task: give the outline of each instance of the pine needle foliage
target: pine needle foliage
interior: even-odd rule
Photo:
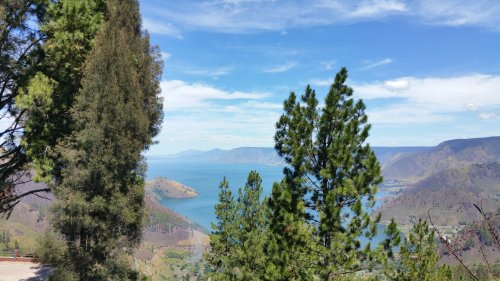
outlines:
[[[429,228],[428,223],[423,220],[419,220],[413,227],[407,238],[403,242],[400,248],[399,257],[394,260],[392,272],[388,274],[389,280],[406,281],[417,280],[430,281],[453,280],[452,271],[448,265],[438,265],[439,257],[437,253],[437,247],[436,238],[433,230]]]
[[[152,138],[159,132],[162,115],[159,82],[161,70],[161,61],[158,50],[150,47],[148,35],[142,31],[138,3],[134,0],[109,0],[106,15],[108,19],[94,39],[93,47],[85,63],[81,90],[76,97],[71,113],[75,123],[75,131],[57,149],[63,159],[61,179],[53,189],[57,199],[54,209],[54,225],[66,238],[69,244],[68,259],[79,280],[137,280],[139,275],[130,267],[130,256],[133,249],[140,242],[143,224],[144,208],[144,178],[145,164],[141,154],[153,143]]]
[[[234,199],[227,180],[224,178],[219,187],[219,203],[215,206],[216,212],[217,224],[213,224],[211,238],[210,249],[205,255],[205,259],[208,263],[210,268],[209,276],[214,280],[264,280],[264,273],[267,259],[264,253],[264,244],[266,236],[265,211],[265,202],[261,200],[262,190],[262,181],[259,174],[255,171],[251,171],[248,176],[247,181],[244,187],[238,190],[238,198]]]
[[[57,144],[72,133],[74,125],[70,110],[81,87],[84,63],[92,47],[93,39],[103,23],[106,6],[105,0],[63,0],[59,1],[48,1],[45,5],[46,12],[43,22],[40,27],[40,32],[45,39],[38,51],[42,62],[38,65],[36,74],[32,76],[27,86],[20,91],[16,106],[27,113],[22,140],[22,144],[31,166],[35,171],[34,180],[48,182],[60,176],[60,157],[55,150]]]
[[[347,70],[343,67],[338,73],[325,98],[325,105],[320,108],[315,91],[308,86],[299,100],[293,91],[284,103],[284,112],[276,126],[275,147],[279,155],[283,157],[288,166],[284,170],[286,185],[275,185],[284,189],[272,193],[281,194],[286,193],[292,203],[286,215],[295,217],[299,224],[307,223],[312,233],[301,237],[313,237],[308,241],[294,241],[293,244],[303,244],[307,251],[316,253],[303,267],[311,267],[320,280],[330,280],[365,269],[370,259],[370,245],[362,249],[360,240],[362,236],[370,238],[376,234],[376,224],[379,218],[371,219],[369,209],[374,205],[377,186],[382,181],[380,166],[371,148],[366,142],[370,128],[363,101],[353,99],[353,89],[344,84],[347,78]],[[287,225],[281,229],[275,229],[272,235],[281,236],[287,232],[287,228],[299,228],[293,225]],[[284,210],[273,211],[274,215]]]

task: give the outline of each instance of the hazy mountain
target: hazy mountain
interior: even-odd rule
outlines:
[[[393,147],[382,147],[374,146],[372,148],[382,166],[385,166],[385,164],[399,158],[407,155],[416,153],[426,151],[433,147],[415,146]]]
[[[488,138],[461,139],[446,141],[437,146],[420,152],[412,153],[393,158],[384,165],[383,173],[385,180],[397,180],[409,183],[414,183],[431,175],[436,172],[468,165],[479,163],[487,163],[496,161],[500,159],[500,137],[490,137]]]
[[[242,147],[229,150],[214,149],[207,151],[190,150],[167,156],[168,158],[186,161],[224,162],[227,163],[253,163],[269,165],[282,165],[285,163],[277,154],[274,148],[270,147]],[[394,159],[394,158],[413,153],[421,152],[430,149],[430,147],[372,147],[379,160],[383,164]]]
[[[197,151],[193,150],[181,152],[177,154],[167,156],[168,158],[185,161],[221,162],[228,163],[252,163],[268,165],[279,165],[284,164],[282,160],[277,154],[273,148],[269,147],[242,147],[229,150],[215,149],[207,151]]]
[[[428,210],[431,209],[431,214],[434,222],[438,225],[456,226],[481,219],[480,215],[472,204],[482,205],[486,211],[493,210],[500,205],[500,162],[486,164],[475,164],[439,171],[424,179],[410,186],[401,193],[398,197],[387,202],[381,207],[382,217],[383,220],[388,220],[393,217],[400,223],[408,225],[419,218],[428,219]]]

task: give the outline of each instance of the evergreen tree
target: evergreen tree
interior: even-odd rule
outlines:
[[[267,218],[268,230],[265,251],[268,260],[266,271],[265,280],[314,280],[314,271],[311,265],[314,253],[311,249],[312,235],[312,227],[305,221],[305,202],[302,197],[293,196],[294,192],[292,188],[293,184],[284,180],[280,183],[274,183],[272,190],[271,198],[268,201]]]
[[[266,265],[266,258],[263,252],[264,248],[266,228],[265,219],[265,203],[261,200],[262,190],[262,180],[259,174],[255,171],[251,171],[248,176],[247,181],[243,189],[239,188],[238,193],[236,220],[239,227],[237,231],[238,235],[237,239],[238,241],[235,259],[236,265],[238,269],[238,280],[262,280]]]
[[[414,225],[408,237],[404,240],[403,244],[400,248],[399,259],[396,259],[394,273],[390,276],[392,280],[404,281],[419,280],[430,281],[453,280],[452,272],[448,265],[438,266],[439,257],[437,253],[437,245],[434,233],[428,226],[427,222],[419,219],[419,222]]]
[[[234,200],[232,193],[229,188],[229,184],[225,178],[220,184],[219,201],[215,208],[217,223],[212,225],[211,244],[210,251],[204,256],[212,270],[209,275],[214,280],[263,280],[266,263],[266,256],[263,251],[266,229],[264,211],[265,203],[261,200],[262,188],[260,175],[255,171],[251,171],[248,176],[246,184],[243,188],[238,190],[238,199]]]
[[[39,31],[30,28],[30,23],[42,22],[44,18],[44,12],[47,0],[1,0],[0,5],[0,121],[5,124],[10,124],[0,129],[0,212],[9,215],[13,208],[25,194],[16,194],[14,187],[27,167],[27,159],[19,140],[24,130],[23,120],[27,117],[27,111],[16,107],[15,105],[21,89],[28,84],[42,58],[39,52],[39,46],[45,38]]]
[[[105,0],[62,0],[58,1],[40,0],[8,0],[0,3],[0,95],[0,110],[5,110],[11,118],[13,124],[0,134],[6,141],[0,145],[0,187],[4,192],[0,193],[0,211],[10,211],[20,198],[32,193],[50,190],[46,188],[18,195],[12,193],[15,180],[20,178],[20,171],[32,168],[36,171],[33,179],[49,182],[55,177],[60,176],[61,157],[54,151],[55,145],[73,131],[73,123],[69,111],[80,88],[83,64],[92,45],[92,41],[104,18]],[[32,29],[27,22],[39,23],[39,29]]]
[[[48,3],[44,23],[40,26],[40,31],[46,39],[39,51],[43,58],[36,73],[30,80],[27,86],[21,90],[16,105],[19,109],[27,111],[28,119],[24,122],[23,145],[27,156],[36,172],[34,179],[40,181],[50,182],[54,176],[59,177],[60,157],[54,150],[58,142],[70,135],[73,129],[73,121],[70,111],[76,96],[81,87],[83,65],[92,46],[93,38],[104,20],[105,0],[62,0]]]
[[[235,272],[233,269],[233,261],[236,244],[236,231],[237,227],[236,218],[236,203],[229,187],[229,183],[225,177],[219,185],[219,202],[215,206],[215,213],[217,221],[217,225],[212,223],[212,232],[210,235],[210,250],[205,254],[205,258],[211,270],[208,274],[215,280],[235,280]]]
[[[161,70],[161,61],[158,50],[150,47],[148,35],[141,30],[141,21],[137,0],[108,0],[107,5],[107,21],[95,37],[92,49],[86,60],[80,91],[76,97],[71,113],[74,121],[74,133],[56,148],[62,159],[61,179],[54,188],[56,199],[53,224],[65,237],[69,244],[69,259],[76,275],[81,280],[135,280],[139,275],[130,268],[130,254],[140,241],[143,223],[144,175],[145,165],[141,153],[152,144],[152,138],[159,132],[162,115],[159,82]]]
[[[335,78],[325,99],[325,106],[319,110],[315,92],[308,85],[299,102],[293,92],[284,104],[284,112],[277,124],[277,131],[275,137],[277,151],[289,166],[284,171],[286,184],[276,185],[281,191],[272,192],[281,197],[286,196],[290,203],[282,209],[271,200],[274,215],[294,218],[294,223],[300,225],[304,219],[313,230],[313,240],[300,240],[312,235],[304,235],[292,244],[302,245],[309,251],[315,252],[308,263],[301,266],[305,268],[314,268],[315,274],[322,280],[330,280],[347,274],[365,269],[371,257],[370,248],[361,249],[360,237],[365,236],[371,239],[376,233],[376,224],[379,219],[371,220],[369,212],[365,209],[373,206],[377,185],[381,182],[380,167],[372,150],[365,142],[370,129],[362,100],[355,102],[352,98],[353,90],[344,84],[347,78],[347,70],[343,67]],[[274,229],[272,235],[279,237],[287,232],[286,226],[281,229]]]

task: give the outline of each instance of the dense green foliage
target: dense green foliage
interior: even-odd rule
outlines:
[[[262,180],[257,172],[253,171],[249,173],[246,185],[238,190],[238,198],[235,200],[230,189],[228,181],[224,178],[219,187],[219,202],[216,206],[216,215],[218,223],[212,225],[213,231],[211,235],[210,250],[205,256],[211,270],[208,275],[215,280],[264,280],[263,275],[266,264],[266,257],[263,252],[265,239],[265,232],[264,203],[261,199],[262,188],[261,184]]]
[[[62,159],[61,179],[53,189],[57,199],[54,209],[54,225],[65,237],[69,244],[68,256],[75,274],[81,280],[136,280],[139,274],[130,268],[130,255],[134,247],[139,244],[142,232],[144,211],[144,174],[145,166],[141,153],[152,144],[152,137],[158,133],[162,115],[161,111],[162,105],[158,96],[161,66],[158,52],[150,47],[148,36],[142,32],[138,3],[133,0],[120,1],[110,0],[107,6],[107,20],[95,37],[93,47],[86,60],[81,87],[71,111],[74,122],[74,133],[56,148]]]
[[[20,177],[15,175],[26,169],[27,159],[22,146],[18,140],[24,129],[23,121],[27,116],[27,110],[21,109],[16,106],[16,100],[21,90],[28,85],[29,81],[36,71],[38,65],[42,59],[39,50],[44,36],[29,26],[30,22],[35,23],[43,21],[46,0],[1,0],[0,5],[0,121],[8,125],[0,130],[0,212],[9,214],[22,196],[15,194],[14,187]]]
[[[47,230],[41,234],[37,238],[37,246],[35,250],[38,259],[40,259],[43,263],[47,263],[55,265],[60,265],[64,263],[64,256],[67,250],[66,244],[64,240],[56,233],[51,230]]]
[[[437,253],[437,245],[434,231],[430,229],[426,221],[419,220],[413,227],[407,238],[403,242],[399,249],[399,254],[397,259],[393,259],[392,264],[393,268],[390,269],[388,275],[391,280],[399,280],[403,281],[420,280],[433,281],[448,280],[452,280],[452,271],[447,265],[438,266],[439,256]]]
[[[104,19],[105,0],[62,0],[58,1],[42,0],[6,0],[0,6],[0,95],[0,110],[2,118],[11,118],[12,125],[0,134],[5,139],[0,148],[0,180],[2,192],[0,198],[1,211],[9,211],[24,194],[16,196],[11,193],[20,171],[32,167],[36,172],[34,179],[48,182],[60,176],[61,157],[55,150],[56,145],[66,137],[70,135],[74,128],[70,109],[81,86],[82,71],[87,55],[91,48],[94,37]],[[39,24],[38,30],[31,27],[35,24]]]
[[[374,154],[369,145],[365,144],[370,128],[364,111],[365,107],[362,101],[355,102],[352,98],[352,89],[344,84],[347,78],[347,71],[344,67],[336,76],[325,99],[325,106],[319,109],[315,91],[308,86],[299,101],[293,91],[284,104],[284,113],[277,124],[277,131],[275,137],[277,151],[285,160],[288,165],[284,172],[285,176],[284,184],[273,186],[284,190],[280,192],[288,194],[292,209],[277,210],[282,204],[271,204],[272,214],[295,217],[299,225],[286,225],[282,228],[273,230],[272,236],[282,236],[289,229],[306,229],[300,223],[307,223],[310,234],[301,235],[301,238],[312,237],[313,239],[292,242],[307,248],[298,252],[315,252],[302,267],[312,268],[316,276],[323,280],[330,280],[346,274],[368,268],[371,257],[370,245],[361,250],[360,238],[364,236],[370,238],[376,234],[377,219],[372,220],[366,207],[371,208],[374,203],[374,195],[381,180],[380,167]],[[275,201],[274,194],[281,193],[274,190],[270,202]]]
[[[274,183],[270,199],[259,200],[261,179],[255,171],[250,173],[245,188],[239,190],[238,198],[234,198],[225,178],[220,185],[219,202],[216,206],[217,224],[212,225],[211,248],[205,257],[211,269],[209,276],[216,280],[451,280],[451,271],[447,266],[439,267],[434,234],[423,220],[416,224],[406,240],[401,244],[401,235],[393,219],[385,230],[385,238],[378,246],[367,243],[363,248],[360,241],[364,237],[370,239],[377,235],[376,225],[381,216],[372,218],[370,214],[378,184],[382,181],[379,164],[369,145],[365,143],[370,128],[364,111],[365,107],[362,101],[355,102],[352,98],[352,89],[344,84],[347,78],[347,71],[341,68],[325,99],[325,106],[319,109],[314,90],[308,86],[299,101],[293,92],[284,104],[284,113],[277,124],[276,149],[286,162],[283,181]]]
[[[59,176],[60,156],[54,151],[55,145],[73,132],[73,118],[70,113],[76,95],[80,89],[82,76],[83,65],[92,46],[93,38],[104,20],[105,0],[63,0],[61,1],[52,1],[46,5],[46,13],[43,24],[40,28],[40,32],[46,38],[39,51],[43,61],[38,65],[36,74],[31,78],[27,86],[21,90],[16,105],[20,109],[27,111],[28,117],[24,124],[24,130],[22,143],[32,166],[36,171],[35,180],[42,180],[48,182],[55,176]]]

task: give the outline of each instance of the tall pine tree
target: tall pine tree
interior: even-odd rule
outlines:
[[[211,247],[205,257],[211,269],[210,276],[214,280],[263,280],[267,261],[264,251],[264,244],[266,235],[265,212],[265,203],[261,200],[262,188],[262,181],[259,174],[255,171],[251,171],[248,176],[247,181],[244,187],[238,190],[238,199],[234,199],[227,180],[224,178],[219,187],[219,202],[215,208],[216,217],[218,222],[212,225],[211,243]]]
[[[43,22],[47,0],[1,0],[0,5],[0,122],[9,125],[0,127],[0,213],[10,214],[13,208],[25,194],[17,194],[14,187],[19,181],[21,173],[27,170],[27,158],[24,152],[24,148],[20,143],[20,137],[25,129],[23,122],[27,117],[27,110],[16,107],[16,101],[21,89],[25,88],[35,73],[38,65],[43,60],[40,51],[40,46],[45,38],[38,30],[33,30],[30,25]]]
[[[73,119],[69,111],[81,86],[82,74],[84,63],[91,49],[94,37],[104,20],[105,0],[63,0],[50,2],[46,6],[46,13],[43,24],[39,28],[45,40],[39,51],[42,57],[36,73],[30,80],[28,86],[22,89],[17,101],[17,107],[27,111],[27,117],[25,122],[22,143],[26,154],[35,172],[34,179],[41,181],[50,182],[54,177],[58,178],[60,174],[61,159],[54,149],[59,142],[71,134],[74,128]]]
[[[306,268],[313,268],[316,276],[323,280],[328,280],[365,269],[370,258],[370,244],[362,250],[360,239],[364,236],[369,238],[375,236],[377,219],[372,220],[367,208],[373,207],[377,184],[381,183],[380,167],[373,151],[365,142],[369,134],[370,126],[367,122],[364,103],[360,100],[356,102],[352,99],[353,90],[345,84],[347,77],[347,70],[343,67],[335,78],[325,99],[325,106],[319,109],[315,91],[308,86],[299,102],[293,92],[284,105],[284,112],[277,124],[277,131],[275,137],[277,153],[285,159],[288,166],[285,170],[285,185],[275,186],[283,190],[272,192],[282,197],[284,193],[291,205],[283,205],[286,209],[280,209],[280,204],[270,207],[276,210],[272,213],[283,217],[293,217],[299,226],[304,219],[313,229],[313,239],[293,241],[294,244],[303,245],[307,250],[315,253],[307,264],[302,265]],[[288,231],[287,227],[297,227],[286,225],[280,229],[274,229],[272,235],[280,237]],[[312,235],[303,235],[301,239],[308,238]]]
[[[238,242],[237,252],[235,257],[236,265],[238,269],[238,280],[262,280],[263,278],[267,260],[264,254],[264,248],[266,228],[265,219],[265,202],[261,200],[262,190],[262,180],[259,174],[255,171],[251,171],[248,175],[246,185],[238,190],[238,194],[236,219],[239,227],[237,240]]]
[[[150,46],[148,36],[142,31],[138,3],[134,0],[108,0],[107,7],[108,20],[97,35],[83,71],[82,89],[77,96],[71,112],[76,127],[71,137],[57,148],[63,159],[62,177],[55,189],[57,200],[54,210],[54,225],[66,238],[69,244],[69,259],[79,280],[135,280],[139,274],[130,268],[129,258],[132,250],[140,241],[143,223],[144,175],[145,166],[141,153],[152,144],[152,138],[160,131],[162,101],[158,96],[161,62],[158,51]]]
[[[209,274],[214,280],[235,280],[234,261],[233,262],[236,245],[236,239],[238,226],[236,220],[236,213],[237,211],[235,199],[230,189],[229,184],[225,177],[219,185],[219,202],[215,205],[216,224],[212,223],[212,233],[210,236],[210,250],[205,254],[205,258],[211,270]]]
[[[398,257],[393,259],[393,262],[388,264],[387,276],[391,280],[405,281],[418,280],[434,281],[449,280],[453,280],[452,271],[448,265],[438,265],[439,257],[437,253],[437,244],[435,234],[429,227],[427,222],[423,220],[419,220],[413,227],[401,246]]]

